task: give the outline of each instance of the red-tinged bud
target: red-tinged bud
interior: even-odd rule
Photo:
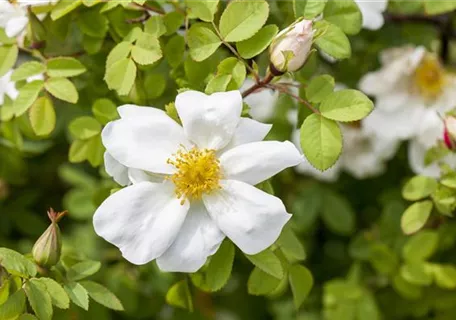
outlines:
[[[60,229],[58,223],[62,217],[67,213],[65,212],[61,212],[57,213],[51,208],[48,212],[48,216],[51,221],[51,225],[47,229],[36,242],[32,250],[32,254],[35,261],[38,265],[45,268],[49,268],[55,265],[59,262],[61,254],[62,243]]]
[[[444,131],[443,138],[444,142],[448,149],[453,150],[456,148],[456,118],[452,116],[448,116],[444,121]]]

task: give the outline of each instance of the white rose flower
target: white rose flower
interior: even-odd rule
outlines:
[[[215,253],[226,235],[246,254],[256,254],[273,244],[290,217],[281,200],[253,187],[284,169],[299,164],[302,160],[300,153],[291,142],[261,141],[272,127],[250,119],[241,118],[242,98],[239,91],[213,94],[209,96],[195,91],[187,91],[176,96],[176,108],[183,125],[181,126],[159,109],[126,105],[118,108],[121,119],[109,123],[102,132],[102,139],[108,153],[108,166],[117,163],[124,167],[110,167],[107,171],[122,173],[123,183],[130,179],[131,185],[113,194],[104,201],[94,215],[94,226],[97,233],[108,241],[119,247],[126,259],[135,264],[143,264],[156,259],[160,270],[167,271],[196,272],[206,261],[207,257]],[[159,176],[163,177],[160,182],[155,182]]]
[[[303,20],[281,31],[274,39],[270,47],[270,60],[272,64],[278,71],[285,72],[293,72],[298,70],[303,66],[307,59],[311,50],[314,31],[312,28],[312,20]],[[288,57],[288,53],[292,53],[290,57]]]
[[[7,36],[11,38],[14,37],[19,36],[21,32],[25,29],[29,21],[27,10],[27,6],[38,6],[51,4],[55,4],[59,0],[18,0],[14,2],[11,2],[7,0],[0,0],[0,28],[4,29]]]
[[[383,26],[384,22],[383,12],[385,12],[387,8],[388,4],[388,0],[355,0],[362,14],[363,22],[363,28],[371,30],[378,30]]]
[[[429,109],[443,112],[452,107],[456,97],[455,84],[455,78],[447,73],[434,55],[427,53],[423,47],[406,47],[387,50],[381,54],[382,68],[378,71],[369,73],[362,78],[360,84],[360,89],[376,98],[376,106],[373,112],[363,121],[367,130],[371,131],[377,135],[389,138],[408,139],[416,135],[421,122]]]

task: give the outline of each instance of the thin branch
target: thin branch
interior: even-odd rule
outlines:
[[[254,76],[257,83],[260,81],[257,73],[239,54],[236,49],[235,49],[227,42],[223,40],[223,38],[213,20],[212,23],[212,24],[217,35],[222,42],[238,59],[244,63],[246,67],[253,76]]]
[[[163,10],[158,8],[152,7],[147,4],[146,3],[142,5],[135,3],[132,4],[135,5],[137,7],[144,9],[148,11],[150,11],[163,15],[167,13]]]
[[[265,87],[271,82],[274,77],[275,76],[271,73],[268,73],[266,77],[262,80],[259,80],[258,78],[257,82],[248,89],[242,93],[242,97],[244,98],[259,89]]]
[[[296,95],[292,93],[286,88],[283,87],[279,84],[269,84],[265,86],[267,87],[276,90],[282,93],[286,94],[295,99],[299,102],[303,104],[310,109],[313,113],[320,114],[319,110],[318,110],[314,107],[307,101]]]

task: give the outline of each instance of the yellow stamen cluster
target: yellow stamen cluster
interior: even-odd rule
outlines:
[[[446,72],[440,63],[437,57],[430,55],[426,55],[423,59],[417,69],[416,69],[414,78],[416,87],[422,96],[426,99],[435,99],[442,93],[447,82],[447,76]]]
[[[175,184],[175,191],[177,198],[182,199],[182,205],[186,198],[190,200],[196,200],[201,199],[202,195],[220,189],[219,181],[222,177],[219,161],[216,156],[215,150],[193,148],[189,151],[181,148],[172,158],[168,159],[167,163],[173,165],[177,170],[177,172],[168,178]]]

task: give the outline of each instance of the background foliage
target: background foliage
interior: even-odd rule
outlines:
[[[290,170],[281,173],[262,188],[278,195],[295,216],[272,249],[254,257],[243,255],[226,241],[204,270],[192,275],[161,273],[153,263],[139,267],[127,263],[117,250],[94,234],[91,218],[98,205],[118,186],[103,170],[103,147],[100,134],[104,125],[118,117],[116,106],[126,103],[159,107],[177,118],[172,102],[180,89],[188,88],[209,93],[240,88],[251,71],[264,75],[269,63],[267,47],[277,33],[301,17],[312,19],[323,13],[323,20],[314,23],[316,48],[303,68],[291,76],[300,83],[299,97],[318,105],[322,115],[312,114],[303,104],[298,104],[298,125],[305,123],[301,133],[306,138],[318,129],[339,130],[335,121],[358,121],[372,109],[368,98],[356,91],[348,91],[346,101],[363,100],[347,114],[333,109],[334,101],[341,101],[342,96],[328,97],[337,81],[355,89],[361,76],[379,66],[378,53],[383,49],[407,44],[422,45],[438,54],[449,69],[455,63],[453,2],[428,0],[416,1],[390,0],[385,26],[379,31],[361,30],[361,16],[354,1],[232,1],[228,8],[225,1],[135,1],[63,0],[54,5],[32,8],[29,12],[29,25],[24,39],[8,38],[0,28],[0,76],[15,67],[11,77],[20,91],[15,101],[6,97],[1,110],[0,141],[0,247],[0,263],[10,274],[0,268],[0,319],[15,319],[26,310],[41,319],[321,319],[422,319],[451,320],[456,312],[456,224],[452,218],[454,199],[454,172],[449,170],[443,181],[415,177],[402,189],[411,176],[403,145],[381,177],[360,180],[344,173],[336,183],[322,183]],[[27,254],[49,223],[45,213],[50,206],[69,211],[60,224],[63,240],[63,256],[58,269],[44,277],[36,278],[37,268],[27,258],[5,248]],[[307,158],[320,170],[331,167],[342,149],[342,141],[336,138],[326,150],[317,140],[303,138],[302,145]],[[289,95],[281,95],[276,106],[270,139],[288,140],[293,129],[286,112],[297,107]],[[412,217],[413,223],[401,222],[402,213],[413,203],[404,214]],[[340,61],[330,63],[321,53],[328,54]],[[41,79],[27,82],[28,77],[43,74]],[[434,205],[445,215],[431,213]],[[33,319],[31,314],[18,319]]]

